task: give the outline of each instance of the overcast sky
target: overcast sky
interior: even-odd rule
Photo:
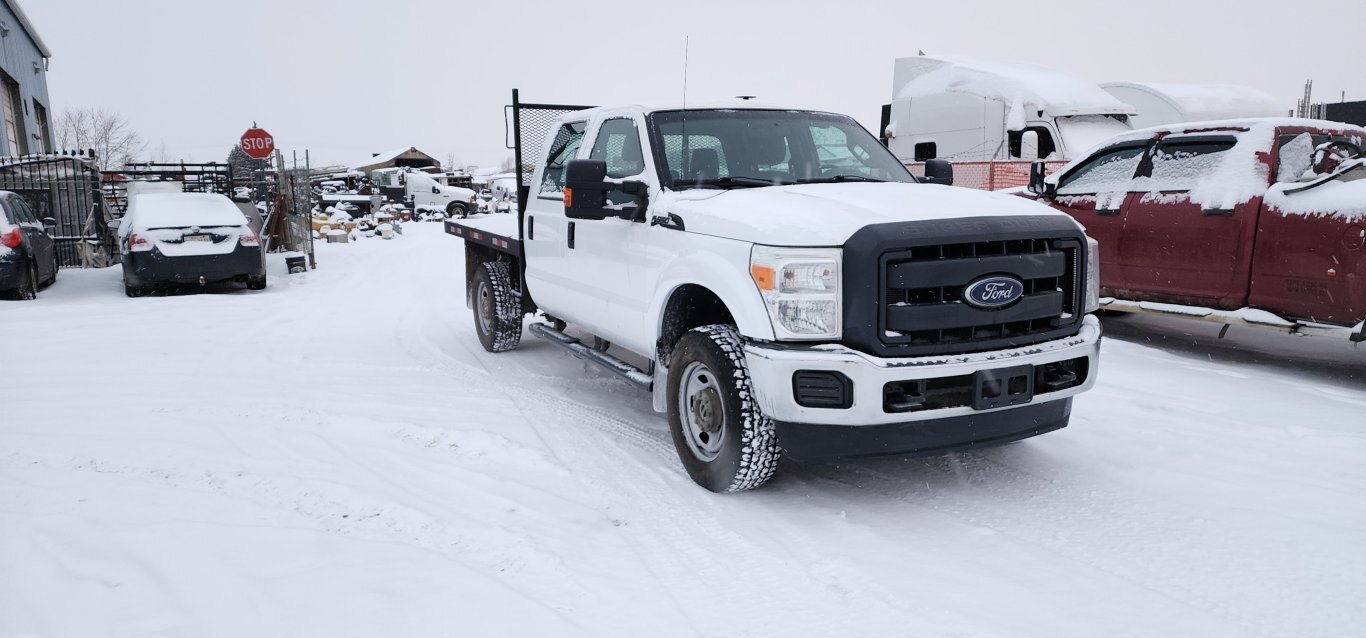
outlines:
[[[175,159],[222,160],[253,120],[271,132],[284,151],[310,149],[314,163],[352,163],[373,153],[412,144],[443,161],[452,153],[459,164],[495,165],[511,153],[503,149],[503,109],[514,86],[526,101],[590,104],[677,101],[683,93],[684,37],[689,36],[688,92],[690,101],[756,94],[764,102],[848,113],[875,131],[881,105],[890,100],[893,59],[919,51],[1031,62],[1079,74],[1092,80],[1246,84],[1264,90],[1293,108],[1306,79],[1314,79],[1316,100],[1366,100],[1366,3],[1360,0],[1107,2],[1103,0],[788,1],[686,0],[666,3],[609,1],[237,0],[18,0],[53,53],[49,83],[53,108],[105,106],[125,115],[149,141],[149,151]]]

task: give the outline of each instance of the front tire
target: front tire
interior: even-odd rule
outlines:
[[[514,349],[519,343],[522,330],[521,300],[512,284],[512,279],[507,262],[485,262],[479,265],[471,282],[472,303],[476,333],[485,350],[496,353]]]
[[[55,284],[60,266],[59,259],[54,250],[51,267],[51,278],[45,283],[46,287]]]
[[[462,218],[466,217],[468,209],[467,206],[460,202],[452,202],[446,209],[447,217],[451,217],[458,216]]]
[[[247,289],[252,290],[264,290],[267,286],[267,279],[265,275],[258,277],[248,277],[246,284]]]
[[[717,324],[695,328],[683,336],[673,350],[668,371],[668,417],[676,451],[685,469],[694,482],[711,491],[721,493],[746,491],[763,485],[775,473],[781,454],[774,424],[760,409],[755,399],[740,337],[734,326]]]
[[[132,298],[142,297],[148,295],[148,288],[144,286],[141,286],[125,283],[125,293],[127,297]]]

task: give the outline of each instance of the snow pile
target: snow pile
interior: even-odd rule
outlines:
[[[894,74],[894,100],[946,93],[966,93],[1000,101],[1030,120],[1039,109],[1049,116],[1067,116],[1089,114],[1133,114],[1133,109],[1082,77],[1042,67],[1020,63],[987,61],[957,56],[922,56],[896,59]]]
[[[1360,349],[1236,326],[1220,341],[1217,328],[1184,320],[1163,331],[1142,317],[1108,319],[1096,389],[1075,399],[1069,427],[1028,441],[937,456],[812,463],[785,460],[782,475],[759,492],[723,497],[700,490],[680,468],[665,417],[654,412],[647,394],[529,334],[516,352],[492,356],[479,347],[463,294],[464,244],[435,225],[413,225],[404,243],[318,244],[320,268],[292,278],[272,259],[272,283],[290,294],[193,295],[129,300],[122,295],[119,268],[66,271],[40,303],[0,303],[0,325],[11,335],[1,356],[27,366],[6,380],[0,432],[0,636],[378,637],[461,636],[762,636],[1146,637],[1359,636],[1366,618],[1366,552],[1362,552],[1366,387]],[[81,352],[121,363],[116,383],[105,365],[71,365]],[[326,317],[342,317],[358,330],[337,333]]]
[[[193,226],[243,226],[249,222],[235,203],[224,195],[210,193],[154,192],[139,194],[130,198],[127,212],[119,229],[121,237],[134,229],[141,230],[161,228],[183,228]]]

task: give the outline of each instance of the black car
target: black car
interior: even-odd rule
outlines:
[[[19,196],[12,192],[0,191],[0,269],[0,292],[15,294],[20,299],[34,299],[40,286],[51,285],[56,279],[59,267],[55,244],[48,229],[55,227],[55,220],[50,218],[39,220],[31,207]]]
[[[224,195],[209,193],[162,193],[142,193],[131,198],[128,211],[119,224],[119,240],[126,295],[133,297],[142,296],[161,284],[204,284],[241,281],[251,290],[265,289],[267,283],[264,256],[259,235],[251,226],[241,210]]]

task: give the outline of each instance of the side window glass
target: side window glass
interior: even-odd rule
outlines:
[[[1309,133],[1303,133],[1294,136],[1286,135],[1281,137],[1276,182],[1281,183],[1291,183],[1299,181],[1311,172],[1316,141]]]
[[[15,215],[19,223],[28,224],[37,224],[38,220],[34,216],[32,212],[24,201],[18,197],[10,201],[15,211]]]
[[[543,173],[540,195],[562,193],[565,181],[565,166],[570,160],[574,159],[582,142],[586,127],[586,122],[573,122],[564,124],[557,133],[551,144],[547,154],[547,163]]]
[[[634,120],[629,118],[618,118],[605,121],[599,128],[599,132],[590,155],[590,159],[606,161],[608,178],[619,179],[638,175],[644,171],[644,161],[638,131]]]
[[[1136,145],[1101,151],[1069,173],[1060,180],[1057,194],[1064,195],[1094,194],[1105,192],[1127,191],[1144,152],[1145,146]]]
[[[1143,187],[1150,191],[1188,191],[1204,180],[1214,175],[1237,141],[1229,138],[1228,140],[1174,141],[1161,143],[1152,156],[1150,178],[1143,180]]]

